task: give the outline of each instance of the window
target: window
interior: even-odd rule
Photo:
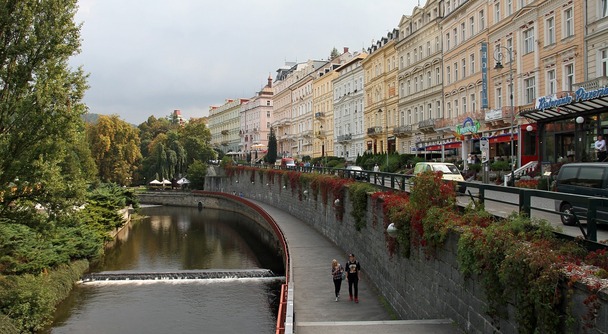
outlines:
[[[431,87],[432,85],[432,77],[430,69],[427,73],[427,87]]]
[[[407,83],[407,94],[409,95],[411,92],[411,80],[408,80]]]
[[[453,64],[454,68],[454,81],[458,81],[459,80],[458,71],[458,63],[455,63]]]
[[[484,12],[482,9],[479,13],[479,29],[480,31],[485,29],[485,19]]]
[[[475,100],[476,95],[475,94],[471,94],[470,97],[471,108],[472,112],[475,112],[476,110],[476,98]]]
[[[547,95],[552,95],[556,93],[557,92],[557,88],[556,73],[555,69],[550,69],[552,70],[547,71]]]
[[[405,92],[404,87],[405,87],[404,82],[401,82],[400,85],[400,94],[402,97],[405,96]]]
[[[449,102],[447,102],[447,118],[451,118],[452,117],[451,114],[451,103]]]
[[[476,55],[472,54],[470,56],[470,74],[474,74],[475,72],[475,56]]]
[[[415,92],[418,92],[419,91],[418,78],[419,77],[415,77],[414,80]]]
[[[436,67],[435,71],[436,73],[436,84],[440,84],[441,82],[440,72],[441,72],[439,67]]]
[[[466,96],[464,97],[462,97],[462,113],[465,114],[467,113],[467,103]]]
[[[573,91],[573,86],[575,78],[574,75],[574,64],[570,63],[571,64],[566,64],[564,67],[564,86],[565,84],[564,90],[567,91]]]
[[[466,29],[465,27],[465,23],[463,23],[465,22],[461,23],[461,42],[464,42],[465,40],[465,33]]]
[[[400,58],[400,69],[404,69],[404,59],[402,55]]]
[[[441,103],[442,102],[438,101],[436,103],[436,118],[438,119],[442,118],[441,113]]]
[[[570,37],[574,35],[574,26],[573,9],[569,8],[564,11],[564,38]]]
[[[495,93],[495,104],[496,108],[502,108],[502,89],[501,87],[497,87]]]
[[[506,40],[506,46],[510,53],[513,54],[513,42],[512,38],[510,38]],[[510,58],[509,61],[511,61]]]
[[[417,49],[414,49],[414,62],[417,62],[418,60],[418,54]]]
[[[455,28],[453,30],[454,44],[455,48],[458,44],[458,36],[457,29]]]
[[[524,54],[534,52],[534,28],[529,28],[523,32],[524,46]]]
[[[512,0],[507,0],[506,3],[506,8],[507,16],[511,16],[509,15],[513,14],[513,5]]]
[[[550,45],[555,44],[555,19],[556,18],[552,17],[546,20],[546,25],[545,29],[546,33],[545,41],[545,45]]]
[[[462,66],[462,70],[463,78],[466,77],[466,59],[463,58],[461,62]]]
[[[450,84],[451,82],[451,70],[450,66],[447,66],[446,70],[447,78],[447,83]]]
[[[524,80],[524,87],[525,97],[524,95],[525,100],[525,104],[529,104],[534,102],[535,96],[535,79],[536,78],[532,77]]]
[[[470,29],[470,34],[468,35],[473,36],[474,36],[475,32],[475,28],[474,17],[470,17],[469,21]],[[608,1],[608,0],[605,0],[607,1]]]
[[[604,17],[608,16],[608,0],[601,0],[600,3],[601,6],[600,11],[600,17]]]
[[[450,48],[450,33],[447,33],[446,36],[446,50],[449,50]]]
[[[436,46],[435,47],[435,52],[437,52],[441,50],[439,36],[436,36],[435,41]]]
[[[459,113],[458,101],[456,98],[454,101],[454,116],[457,117],[458,117]]]
[[[429,41],[427,41],[427,56],[430,56],[432,54],[431,47],[431,42]]]
[[[501,17],[500,16],[500,2],[496,2],[494,5],[494,10],[495,18],[494,16],[495,23],[499,22]]]

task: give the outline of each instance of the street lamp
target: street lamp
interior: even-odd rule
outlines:
[[[509,56],[509,65],[510,95],[509,99],[510,103],[511,115],[510,143],[511,157],[511,177],[510,181],[514,186],[515,177],[514,172],[515,168],[518,158],[514,156],[514,127],[515,119],[514,106],[514,102],[513,75],[513,53],[512,49],[506,47],[501,45],[497,45],[494,55],[496,62],[494,69],[499,70],[503,69],[502,60],[504,56],[503,50],[507,52]]]
[[[388,151],[389,146],[388,139],[389,141],[388,130],[388,117],[387,113],[385,113],[385,117],[386,135],[386,171],[388,171],[389,165],[389,156]],[[383,110],[380,108],[378,111],[378,113],[383,113]]]

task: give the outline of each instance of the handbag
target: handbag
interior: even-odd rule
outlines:
[[[341,278],[343,281],[346,277],[346,273],[343,269],[341,276]]]

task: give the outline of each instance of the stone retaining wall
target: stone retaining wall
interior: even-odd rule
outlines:
[[[373,208],[368,200],[367,225],[360,231],[355,230],[355,222],[351,214],[351,203],[347,196],[341,205],[345,205],[344,221],[337,221],[332,198],[327,205],[323,205],[320,194],[316,200],[310,196],[302,195],[290,188],[279,185],[277,179],[273,185],[265,180],[251,183],[248,172],[230,179],[218,177],[207,178],[206,186],[209,191],[222,191],[257,200],[281,209],[308,223],[343,249],[345,255],[351,252],[355,253],[368,280],[372,282],[393,307],[403,320],[422,319],[449,318],[455,321],[461,329],[469,333],[517,333],[517,325],[514,320],[506,320],[495,323],[485,313],[488,306],[481,284],[474,279],[465,279],[458,269],[457,254],[458,234],[452,233],[444,245],[430,258],[420,251],[413,251],[409,259],[396,254],[390,257],[386,244],[381,207]],[[575,314],[575,320],[579,325],[579,332],[582,332],[582,316],[589,310],[582,302],[588,295],[584,287],[578,286],[574,291],[572,308]],[[608,333],[608,295],[604,291],[600,296],[601,305],[594,329],[586,331],[590,333]],[[515,310],[511,308],[509,312],[514,319]]]

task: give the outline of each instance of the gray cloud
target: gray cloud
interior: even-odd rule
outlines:
[[[82,22],[82,53],[71,60],[74,66],[83,65],[86,72],[90,73],[89,83],[91,87],[84,98],[92,113],[117,114],[126,121],[139,124],[151,116],[162,117],[179,108],[186,117],[206,117],[209,106],[221,104],[227,98],[249,98],[264,85],[269,74],[274,77],[276,69],[286,61],[304,61],[308,59],[326,59],[334,46],[340,51],[345,45],[353,51],[369,47],[373,39],[377,40],[398,25],[402,15],[410,15],[417,1],[413,0],[352,0],[348,1],[298,0],[230,0],[226,1],[190,0],[80,0],[77,21]]]

